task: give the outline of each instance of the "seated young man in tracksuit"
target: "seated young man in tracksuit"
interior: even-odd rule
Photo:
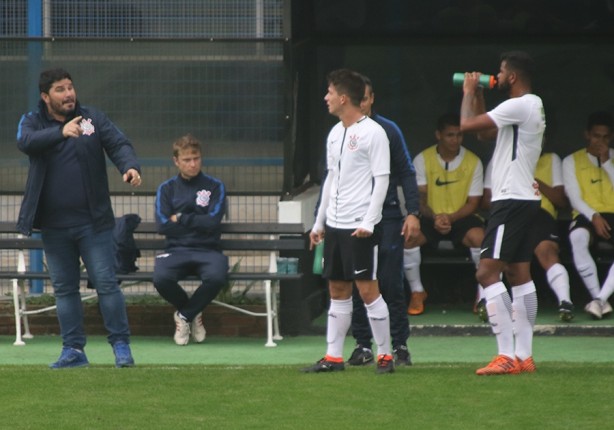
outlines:
[[[162,183],[158,188],[155,205],[155,215],[159,233],[166,236],[166,246],[165,253],[158,255],[155,261],[153,283],[160,295],[178,310],[173,314],[176,326],[174,340],[177,345],[187,345],[191,335],[193,340],[198,343],[205,341],[206,332],[202,322],[202,311],[216,296],[227,281],[228,259],[221,251],[220,240],[221,234],[220,225],[226,210],[226,196],[224,184],[218,179],[207,175],[202,172],[201,146],[199,141],[189,134],[180,138],[173,143],[173,160],[179,171],[178,175]],[[203,281],[190,297],[177,281],[190,275],[198,276]]]

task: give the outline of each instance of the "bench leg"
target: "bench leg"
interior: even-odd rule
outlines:
[[[279,322],[278,301],[277,292],[279,287],[278,281],[272,287],[271,293],[272,299],[273,324],[273,340],[283,340],[283,336],[281,336],[279,328]]]
[[[22,287],[19,280],[13,278],[13,301],[14,307],[15,323],[16,337],[13,345],[18,346],[23,346],[26,344],[22,339],[21,323],[22,324],[20,301],[20,287]],[[27,320],[27,316],[23,317]]]
[[[267,341],[265,345],[267,347],[276,347],[277,345],[273,340],[273,312],[272,308],[271,285],[271,281],[267,280],[265,283],[265,294],[267,326]]]
[[[26,281],[22,279],[20,286],[20,292],[21,308],[20,313],[21,313],[24,331],[23,336],[24,339],[32,339],[33,337],[30,331],[28,315],[31,312],[27,312],[26,293],[26,287],[25,285]]]

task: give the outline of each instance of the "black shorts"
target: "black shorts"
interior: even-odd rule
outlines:
[[[545,210],[540,208],[534,220],[532,220],[529,226],[529,237],[534,238],[536,245],[545,240],[549,240],[558,244],[560,240],[558,228],[556,220]]]
[[[592,238],[596,237],[595,229],[591,221],[587,219],[584,215],[580,214],[570,223],[569,230],[570,232],[578,228],[583,228],[587,229],[590,233]],[[614,228],[614,213],[599,213],[607,221],[610,226]],[[612,236],[609,241],[610,243],[614,244],[614,236]],[[601,238],[599,239],[605,241],[605,239]]]
[[[532,260],[534,249],[537,244],[534,237],[530,237],[530,224],[536,217],[540,208],[540,201],[524,200],[503,200],[492,202],[490,214],[486,228],[485,237],[481,249],[481,258],[491,258],[511,263],[528,262]]]
[[[357,229],[338,229],[326,226],[325,231],[323,277],[330,280],[343,280],[347,281],[358,280],[375,280],[377,271],[378,261],[378,246],[381,236],[380,226],[376,226],[372,235],[366,238],[358,238],[351,235]]]
[[[426,239],[429,246],[436,248],[441,240],[451,240],[455,246],[462,246],[462,242],[467,232],[473,228],[484,228],[484,224],[482,220],[479,216],[473,214],[471,215],[456,221],[452,223],[451,230],[448,234],[442,234],[434,228],[434,219],[428,218],[422,218],[420,224],[420,228]]]

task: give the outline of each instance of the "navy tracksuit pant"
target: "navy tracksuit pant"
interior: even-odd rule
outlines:
[[[155,260],[153,282],[156,289],[162,297],[170,303],[184,316],[191,321],[214,299],[227,282],[228,264],[228,257],[218,251],[203,249],[177,249],[158,255]],[[190,275],[198,276],[203,281],[190,297],[178,282]]]

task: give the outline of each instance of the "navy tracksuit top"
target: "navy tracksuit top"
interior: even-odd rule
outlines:
[[[201,172],[195,177],[188,180],[178,175],[162,183],[157,190],[155,209],[155,215],[159,233],[166,236],[166,250],[193,249],[203,248],[221,250],[220,243],[221,232],[220,225],[226,210],[226,194],[224,185],[219,179],[206,175]],[[177,222],[171,222],[169,218],[174,214],[181,214]]]

